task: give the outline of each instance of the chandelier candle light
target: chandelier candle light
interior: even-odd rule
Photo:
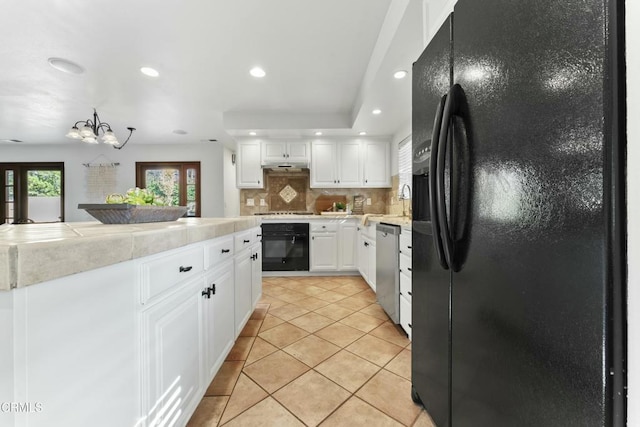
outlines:
[[[73,139],[81,139],[83,142],[91,144],[98,144],[98,137],[100,132],[102,133],[101,140],[106,144],[110,144],[116,149],[122,149],[129,140],[132,134],[136,129],[132,127],[127,127],[130,133],[125,141],[121,145],[112,130],[109,124],[105,122],[101,122],[94,107],[93,112],[93,120],[89,119],[85,121],[77,121],[66,136]],[[79,124],[83,124],[81,128],[77,128]]]

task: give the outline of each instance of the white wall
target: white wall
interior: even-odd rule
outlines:
[[[135,161],[201,161],[201,217],[220,217],[224,216],[223,189],[223,147],[218,144],[189,144],[171,145],[130,143],[120,151],[105,145],[89,145],[76,142],[66,144],[36,145],[0,145],[0,162],[38,162],[42,161],[65,162],[65,221],[70,222],[77,221],[94,220],[85,212],[76,208],[78,204],[87,202],[85,194],[85,184],[86,168],[82,163],[105,163],[109,162],[120,163],[117,167],[117,192],[126,192],[127,189],[135,186]]]
[[[236,165],[232,160],[232,156],[235,157],[235,153],[225,146],[223,156],[223,170],[224,176],[223,180],[224,204],[224,217],[236,217],[240,215],[240,191],[236,186]]]
[[[626,33],[627,89],[627,178],[628,262],[628,379],[628,426],[635,426],[640,425],[640,214],[640,168],[636,165],[640,164],[640,83],[637,77],[640,73],[640,29],[637,25],[640,21],[640,3],[636,0],[626,0]]]

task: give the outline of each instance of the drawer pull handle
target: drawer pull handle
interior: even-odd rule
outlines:
[[[209,288],[206,288],[206,289],[202,291],[202,296],[208,298],[206,299],[210,299],[211,295],[210,292],[211,292]]]
[[[185,266],[180,266],[179,268],[179,272],[187,272],[191,270],[192,270],[193,267],[191,266],[183,267]]]
[[[408,249],[412,249],[412,246],[410,245],[407,246]]]
[[[222,249],[221,252],[221,253],[225,254],[223,253],[229,253],[230,251],[230,249]]]
[[[243,243],[248,243],[251,241],[249,240],[243,240]]]
[[[412,268],[410,267],[408,267],[408,271],[412,271]]]
[[[407,292],[409,296],[413,295],[411,294],[413,293],[409,291]]]
[[[215,295],[216,291],[216,286],[214,282],[208,289],[211,293],[211,294]]]
[[[412,328],[412,327],[411,323],[408,323],[408,327],[411,328]]]

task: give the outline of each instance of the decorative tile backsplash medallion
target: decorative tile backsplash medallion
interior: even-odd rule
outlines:
[[[280,197],[288,204],[299,194],[289,185],[286,185],[279,193]]]

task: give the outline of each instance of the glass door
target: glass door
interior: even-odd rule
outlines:
[[[145,188],[151,191],[161,199],[166,205],[173,206],[187,206],[187,211],[186,216],[191,217],[200,217],[200,162],[136,162],[136,185],[141,188]]]

